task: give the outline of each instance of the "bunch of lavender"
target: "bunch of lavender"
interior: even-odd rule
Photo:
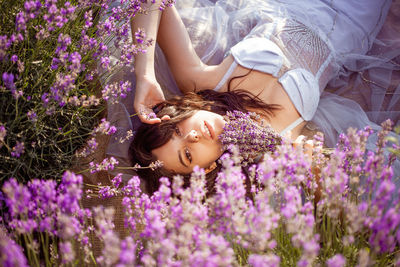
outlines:
[[[223,132],[219,137],[223,145],[224,150],[228,150],[231,145],[236,145],[239,149],[240,156],[244,166],[253,162],[256,157],[265,153],[274,152],[282,140],[280,135],[268,125],[264,125],[263,121],[260,122],[259,116],[252,113],[245,113],[238,111],[227,112],[225,117],[226,123],[224,127]]]

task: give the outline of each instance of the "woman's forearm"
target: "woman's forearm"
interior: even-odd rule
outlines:
[[[138,53],[135,57],[135,70],[136,78],[139,80],[144,77],[155,77],[154,62],[155,46],[162,12],[159,8],[159,0],[155,4],[151,4],[149,0],[148,3],[143,3],[142,7],[149,10],[148,14],[140,14],[136,16],[131,20],[131,24],[132,36],[133,42],[137,44],[137,41],[135,37],[135,33],[140,29],[144,31],[146,35],[146,39],[151,39],[155,41],[148,47],[146,53]]]
[[[140,15],[132,20],[132,35],[140,28],[144,30],[147,37],[157,41],[165,56],[179,88],[188,90],[196,88],[195,84],[199,87],[197,83],[202,80],[202,76],[205,66],[197,54],[193,46],[188,33],[183,22],[174,6],[168,7],[163,11],[158,10],[159,1],[149,7],[153,10],[146,15]],[[136,77],[139,78],[148,75],[154,75],[154,61],[155,43],[148,49],[147,53],[138,55],[135,58]]]

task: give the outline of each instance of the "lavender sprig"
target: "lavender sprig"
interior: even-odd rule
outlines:
[[[225,117],[226,123],[222,133],[219,137],[222,143],[224,150],[228,150],[229,146],[234,145],[238,147],[240,156],[244,166],[253,162],[256,157],[267,152],[275,152],[277,145],[281,144],[282,140],[281,136],[271,127],[268,125],[259,124],[258,121],[260,121],[259,117],[253,113],[244,113],[240,111],[227,112]]]

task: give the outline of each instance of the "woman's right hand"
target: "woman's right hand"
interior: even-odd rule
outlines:
[[[163,92],[159,84],[155,78],[145,77],[140,77],[136,83],[136,88],[134,104],[134,108],[138,115],[140,120],[144,123],[152,124],[159,123],[163,120],[168,120],[170,116],[164,116],[160,118],[155,117],[153,112],[152,107],[161,102],[165,100]]]

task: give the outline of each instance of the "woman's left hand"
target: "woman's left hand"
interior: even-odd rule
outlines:
[[[138,115],[140,120],[144,123],[152,124],[159,123],[163,120],[169,119],[169,116],[165,116],[162,118],[157,118],[151,108],[155,105],[165,100],[163,92],[158,82],[154,79],[149,79],[145,77],[141,77],[136,84],[136,90],[134,103],[134,107]]]

